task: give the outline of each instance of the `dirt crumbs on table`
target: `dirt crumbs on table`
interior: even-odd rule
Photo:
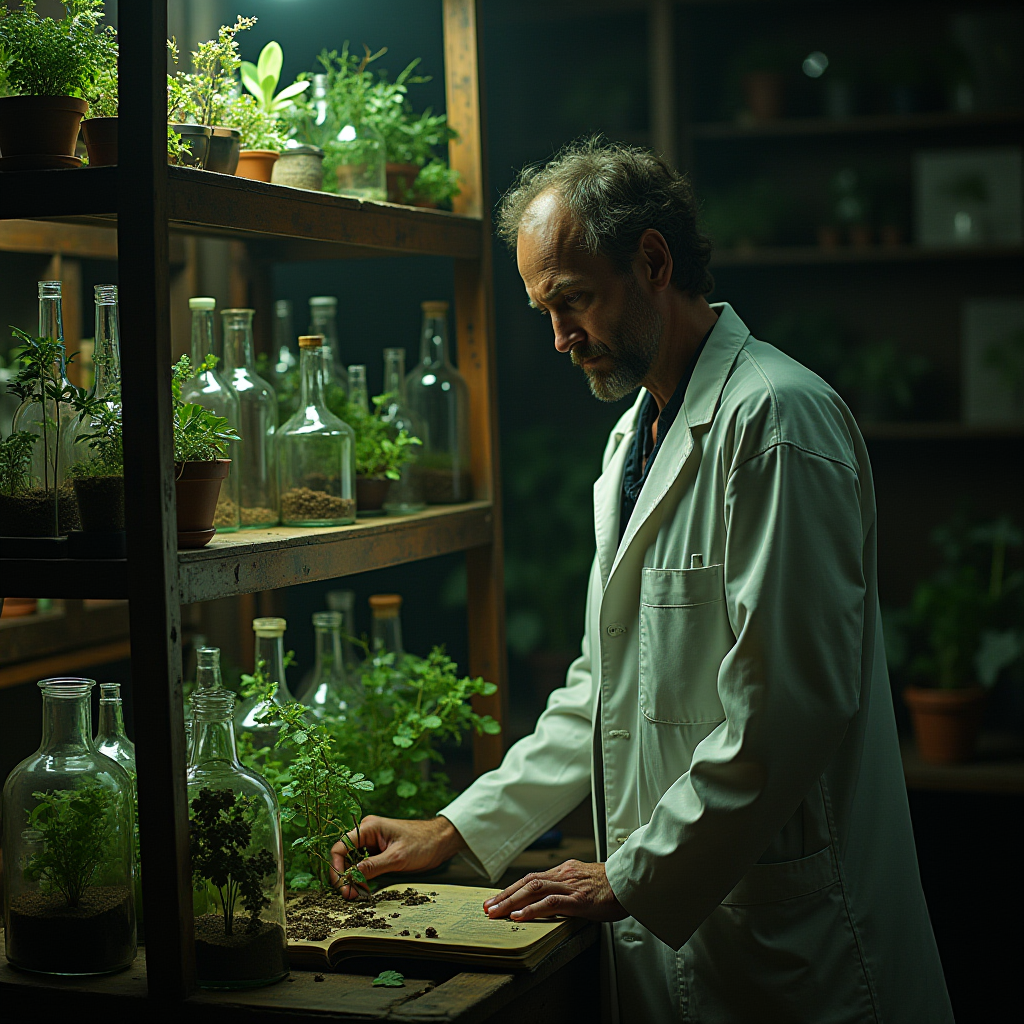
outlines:
[[[325,977],[321,974],[316,974],[314,977],[314,982],[325,982]]]
[[[391,889],[372,895],[366,900],[347,901],[337,893],[320,890],[304,893],[287,904],[288,939],[316,942],[325,941],[331,933],[341,930],[363,928],[378,930],[392,930],[392,926],[378,907],[390,903],[413,906],[436,901],[410,887],[404,890]],[[407,928],[400,934],[409,935]],[[401,916],[392,912],[391,918]]]
[[[288,489],[281,497],[281,517],[284,522],[297,522],[331,520],[355,518],[355,499],[338,497],[323,491],[315,491],[306,487]]]
[[[426,928],[425,934],[427,938],[438,938],[438,934],[436,929],[432,926]]]

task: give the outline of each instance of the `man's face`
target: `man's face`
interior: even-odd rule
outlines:
[[[621,275],[604,256],[587,254],[578,243],[570,217],[552,193],[545,193],[532,202],[525,213],[517,239],[517,263],[532,307],[551,317],[556,351],[570,354],[573,363],[584,371],[594,396],[603,401],[618,401],[643,384],[657,355],[664,322],[633,272]]]

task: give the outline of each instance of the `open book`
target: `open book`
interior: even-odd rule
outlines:
[[[314,892],[291,895],[287,903],[289,959],[293,967],[311,969],[333,967],[346,957],[361,956],[419,957],[506,970],[531,970],[556,946],[585,923],[574,919],[548,919],[518,924],[507,919],[489,919],[482,910],[483,901],[501,890],[444,884],[409,886],[397,884],[383,888],[366,901],[347,902],[333,893]]]

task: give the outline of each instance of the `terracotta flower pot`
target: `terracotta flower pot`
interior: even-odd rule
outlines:
[[[416,164],[396,163],[387,162],[386,167],[386,182],[387,198],[388,202],[405,204],[409,202],[406,193],[411,189],[420,169]]]
[[[118,161],[118,117],[85,118],[80,127],[88,153],[90,166],[101,166],[116,165]]]
[[[382,507],[387,495],[391,482],[388,478],[380,478],[361,476],[357,476],[355,481],[356,499],[356,507],[359,512],[368,512],[379,511]]]
[[[37,598],[5,598],[2,602],[2,609],[0,609],[0,615],[4,618],[9,618],[22,617],[34,614],[37,608]]]
[[[213,524],[221,486],[228,473],[231,459],[219,459],[211,461],[175,463],[176,482],[178,546],[182,548],[198,548],[206,545],[213,537],[216,531]]]
[[[241,150],[236,172],[237,176],[270,183],[274,164],[279,160],[279,152],[267,150]]]
[[[918,750],[923,761],[937,764],[950,764],[968,762],[973,756],[987,695],[986,691],[980,687],[949,689],[911,687],[904,689],[904,700],[910,711]]]
[[[213,126],[210,146],[205,169],[223,174],[234,175],[238,165],[241,148],[241,133],[236,129],[218,126]]]
[[[74,156],[79,129],[83,118],[88,109],[88,104],[84,99],[62,96],[8,96],[0,98],[0,152],[4,159],[20,158],[19,168],[30,169],[31,165],[41,168],[61,165],[60,161]],[[33,165],[26,161],[38,161]]]
[[[782,116],[784,79],[778,72],[754,71],[743,76],[742,85],[747,108],[754,120],[764,121],[777,119]]]

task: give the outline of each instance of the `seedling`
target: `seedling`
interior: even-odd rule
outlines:
[[[188,357],[183,355],[175,365],[172,372],[172,396],[174,419],[174,461],[179,462],[210,461],[226,457],[229,442],[241,439],[225,417],[218,416],[199,405],[184,402],[181,397],[181,386],[195,375],[214,368],[217,362],[216,356],[208,355],[200,366],[194,370]]]

